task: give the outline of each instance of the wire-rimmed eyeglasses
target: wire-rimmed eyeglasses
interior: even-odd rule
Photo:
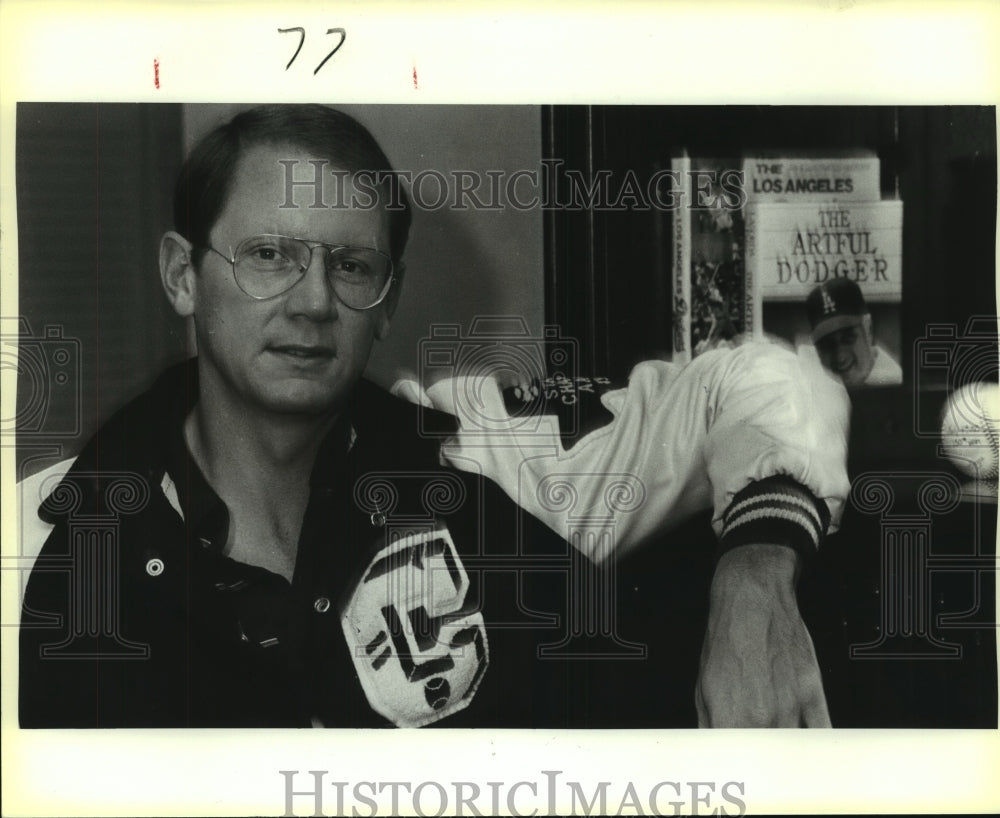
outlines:
[[[351,309],[364,310],[374,308],[386,298],[394,280],[392,261],[388,255],[374,249],[315,242],[274,234],[265,234],[244,239],[228,256],[210,245],[204,245],[231,264],[236,283],[245,294],[257,300],[269,299],[287,292],[303,278],[311,263],[314,252],[322,247],[326,253],[325,268],[332,288],[340,301]]]

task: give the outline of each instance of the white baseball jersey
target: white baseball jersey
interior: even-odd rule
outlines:
[[[750,343],[737,347],[706,352],[685,366],[657,360],[637,364],[622,389],[601,378],[550,378],[537,385],[542,394],[518,408],[493,377],[456,377],[441,380],[422,391],[412,383],[396,383],[395,392],[456,415],[461,431],[442,445],[442,458],[456,468],[485,475],[500,485],[515,502],[572,542],[596,562],[622,552],[711,506],[714,529],[723,542],[732,537],[748,542],[795,541],[816,548],[825,534],[837,526],[849,488],[846,466],[849,400],[841,381],[783,347],[768,343]],[[596,407],[598,428],[587,428]]]

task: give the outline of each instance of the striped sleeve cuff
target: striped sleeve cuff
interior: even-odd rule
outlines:
[[[793,548],[805,559],[812,557],[819,548],[830,524],[830,514],[825,504],[813,496],[809,490],[789,477],[779,475],[753,482],[736,494],[724,515],[718,556],[738,546],[752,544],[778,544]]]

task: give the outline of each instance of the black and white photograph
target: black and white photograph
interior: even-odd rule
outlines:
[[[19,94],[4,105],[4,730],[30,749],[64,741],[85,759],[89,748],[183,748],[203,740],[245,753],[246,767],[272,779],[260,814],[741,814],[788,809],[780,794],[756,801],[751,767],[656,766],[653,751],[751,755],[774,738],[785,752],[839,742],[989,739],[998,729],[996,541],[1000,418],[997,299],[997,113],[995,99],[843,101],[814,97],[687,101],[642,93],[641,99],[433,98],[263,92],[209,101],[188,85],[166,96],[170,61],[151,53],[143,94]],[[333,757],[401,754],[427,737],[435,748],[505,740],[545,759],[544,739],[616,751],[615,769],[582,774],[554,755],[531,773],[449,772],[401,761],[352,779],[333,769]],[[323,77],[351,58],[352,27],[301,25],[267,15],[260,48],[280,76]],[[438,75],[413,58],[406,91],[417,94]],[[113,797],[107,813],[160,814]],[[241,809],[220,794],[213,815]],[[20,803],[32,804],[31,784],[19,778]]]

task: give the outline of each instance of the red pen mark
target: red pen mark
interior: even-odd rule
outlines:
[[[413,82],[413,86],[415,90],[418,90],[418,79],[416,66],[414,65],[412,74]]]
[[[154,66],[154,82],[155,88],[160,89],[159,71],[159,60],[154,58],[153,64]]]

